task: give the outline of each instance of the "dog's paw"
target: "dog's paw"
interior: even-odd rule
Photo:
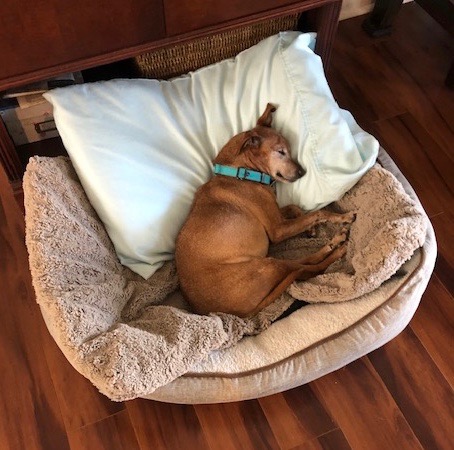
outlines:
[[[345,243],[348,239],[349,234],[349,230],[348,229],[344,227],[341,231],[341,232],[335,235],[328,244],[332,252],[334,250]]]
[[[353,223],[356,219],[356,212],[351,211],[343,214],[341,216],[342,223],[349,224]]]
[[[350,227],[343,227],[341,230],[340,235],[344,238],[343,241],[343,242],[347,241],[350,235]]]
[[[345,241],[339,245],[333,252],[332,255],[336,260],[340,259],[346,255],[347,251],[347,244]]]

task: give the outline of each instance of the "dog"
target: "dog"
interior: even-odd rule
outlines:
[[[273,114],[276,108],[269,103],[254,128],[236,135],[223,147],[214,161],[214,168],[219,173],[197,190],[190,212],[177,237],[175,256],[182,294],[196,313],[224,312],[243,317],[253,316],[277,299],[294,280],[304,280],[322,273],[333,263],[345,254],[348,232],[345,226],[330,242],[314,254],[302,259],[293,260],[277,259],[267,256],[270,242],[277,243],[301,233],[313,230],[316,225],[328,221],[341,224],[350,224],[356,218],[353,213],[338,214],[322,210],[305,214],[296,204],[279,208],[272,185],[273,180],[290,184],[305,175],[302,166],[291,158],[288,141],[271,127]]]

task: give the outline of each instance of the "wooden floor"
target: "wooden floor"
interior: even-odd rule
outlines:
[[[390,343],[346,367],[309,384],[284,393],[262,399],[222,405],[182,406],[139,400],[114,404],[101,395],[67,363],[48,334],[34,300],[24,243],[24,222],[4,176],[0,172],[0,450],[71,449],[103,450],[168,449],[289,449],[298,450],[333,449],[454,449],[454,333],[454,211],[453,193],[454,173],[453,152],[454,94],[442,85],[453,55],[453,45],[446,33],[415,4],[404,5],[391,38],[371,41],[360,29],[361,18],[341,22],[329,79],[340,105],[350,110],[364,128],[376,135],[417,191],[435,227],[439,248],[439,256],[434,274],[418,310],[409,327]]]

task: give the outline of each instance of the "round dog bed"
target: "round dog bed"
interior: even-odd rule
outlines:
[[[223,314],[198,316],[187,311],[178,292],[178,278],[172,262],[167,263],[147,281],[120,264],[102,223],[91,206],[68,158],[32,158],[24,178],[27,240],[32,276],[38,302],[49,331],[71,364],[109,398],[119,401],[139,397],[174,403],[213,403],[243,400],[268,395],[306,383],[343,366],[384,344],[398,334],[410,321],[430,278],[436,257],[436,245],[433,230],[412,188],[386,153],[380,150],[379,161],[382,167],[370,169],[393,182],[388,194],[394,189],[407,203],[399,209],[399,216],[382,225],[375,236],[361,236],[361,223],[387,214],[386,207],[373,196],[375,188],[366,182],[357,188],[370,193],[372,201],[354,205],[358,210],[357,228],[352,227],[347,261],[307,283],[295,284],[276,303],[254,318],[246,320]],[[366,240],[391,243],[396,255],[383,255],[372,246],[360,248],[358,243]],[[272,250],[278,254],[304,251],[298,239]],[[276,320],[296,298],[310,303],[283,318]],[[368,268],[356,264],[368,265],[382,272],[377,282],[369,272],[362,280],[359,275]],[[354,196],[347,193],[336,207],[351,208]],[[402,225],[415,217],[423,236]],[[320,245],[320,239],[329,238],[329,229],[326,236],[313,240],[311,245]],[[349,290],[347,301],[337,302]],[[413,242],[406,254],[406,242]],[[369,252],[378,258],[367,259]],[[390,259],[400,267],[390,266]]]

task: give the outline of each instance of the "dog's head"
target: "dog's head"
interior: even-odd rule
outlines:
[[[300,164],[292,159],[290,155],[290,148],[287,141],[284,137],[271,127],[273,117],[273,113],[276,109],[274,106],[268,103],[264,112],[257,121],[257,125],[251,130],[241,133],[230,140],[217,157],[215,162],[235,164],[240,167],[245,166],[268,174],[277,181],[286,182],[293,182],[302,177],[305,173]]]

